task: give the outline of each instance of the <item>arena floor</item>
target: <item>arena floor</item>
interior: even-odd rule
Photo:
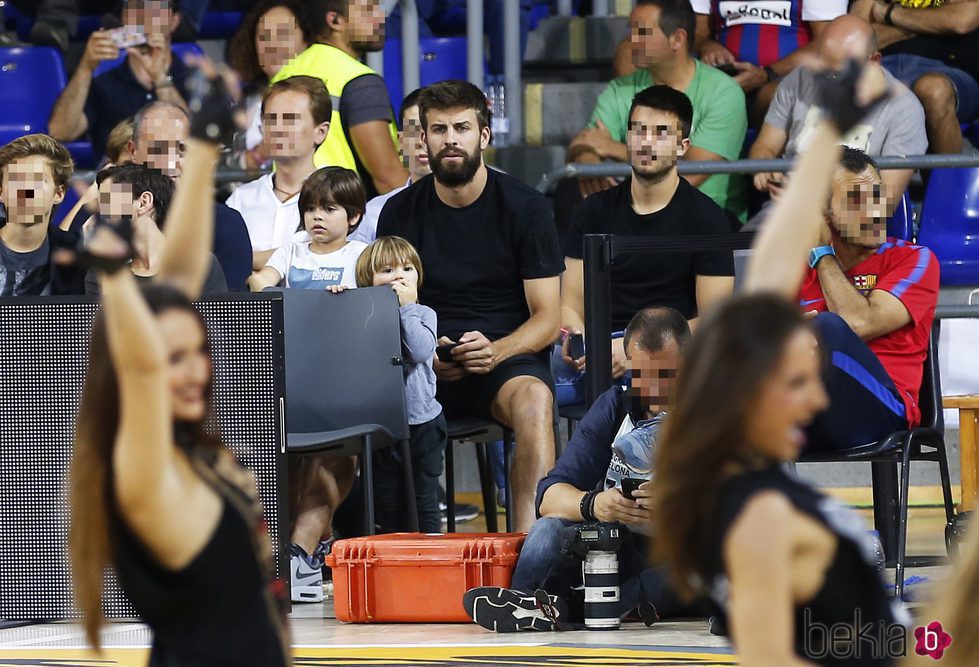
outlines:
[[[296,665],[305,667],[357,665],[380,667],[387,665],[542,665],[565,666],[610,665],[691,665],[704,666],[736,664],[736,658],[726,639],[710,635],[705,620],[661,622],[648,629],[639,623],[626,624],[618,631],[494,634],[472,624],[358,625],[342,624],[334,619],[332,599],[320,604],[296,605],[290,617]],[[0,629],[0,667],[144,667],[151,637],[146,627],[138,623],[114,622],[107,626],[102,639],[106,648],[100,656],[86,650],[82,627],[70,621]],[[934,553],[943,549],[941,509],[928,507],[911,510],[909,553]],[[943,568],[909,572],[936,580],[944,572]],[[483,530],[482,519],[460,526],[469,531]],[[927,596],[927,587],[914,587],[917,599]]]

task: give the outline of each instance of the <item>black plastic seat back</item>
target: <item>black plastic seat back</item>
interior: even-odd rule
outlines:
[[[399,304],[396,296],[389,286],[349,290],[338,295],[318,290],[282,289],[285,330],[285,369],[287,429],[291,433],[308,433],[329,431],[374,423],[385,428],[396,441],[409,439],[401,355]]]

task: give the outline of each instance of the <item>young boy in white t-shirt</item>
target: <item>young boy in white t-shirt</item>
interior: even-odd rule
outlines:
[[[366,244],[358,241],[348,241],[347,237],[359,224],[365,209],[365,190],[356,172],[340,167],[324,167],[310,175],[303,186],[299,200],[300,223],[298,231],[306,231],[309,239],[288,241],[276,250],[262,269],[252,274],[248,280],[249,289],[259,291],[270,286],[281,285],[288,288],[329,289],[335,286],[356,288],[356,263]]]

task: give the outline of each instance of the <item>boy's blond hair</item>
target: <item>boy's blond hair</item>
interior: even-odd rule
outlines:
[[[3,170],[13,161],[33,156],[40,156],[47,159],[51,172],[56,187],[66,188],[74,170],[74,163],[68,150],[60,143],[47,135],[38,133],[18,137],[0,148],[0,185],[3,181]]]
[[[403,238],[395,236],[379,237],[364,249],[358,259],[356,267],[356,281],[357,287],[369,287],[373,285],[373,275],[387,266],[394,266],[400,263],[412,264],[418,275],[417,286],[421,287],[423,280],[423,270],[420,258],[416,250],[412,244]]]

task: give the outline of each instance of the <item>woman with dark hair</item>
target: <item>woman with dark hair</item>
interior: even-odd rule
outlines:
[[[732,298],[705,315],[686,350],[674,407],[657,450],[654,510],[655,556],[667,565],[677,590],[687,598],[706,594],[726,612],[742,666],[799,666],[809,664],[888,664],[887,650],[857,639],[865,623],[882,633],[898,626],[875,566],[873,541],[856,516],[821,493],[785,473],[783,464],[796,460],[805,442],[804,427],[829,403],[821,379],[822,364],[817,339],[794,300],[801,283],[807,250],[814,245],[840,154],[841,136],[866,113],[883,90],[878,83],[864,78],[854,60],[842,74],[820,77],[819,99],[823,114],[808,150],[797,165],[787,189],[759,237],[747,275],[744,294]],[[840,640],[833,628],[848,627],[850,639]]]
[[[240,166],[250,169],[259,168],[269,157],[262,149],[261,110],[262,98],[270,80],[282,66],[307,47],[315,33],[308,21],[303,3],[299,0],[262,0],[244,18],[239,28],[228,43],[227,61],[246,84],[244,106],[246,118],[242,122],[242,128],[245,132],[244,142],[239,159]]]
[[[192,109],[204,110],[193,117],[182,173],[168,217],[168,232],[155,284],[142,292],[126,263],[132,255],[130,221],[97,221],[77,259],[101,271],[102,307],[93,324],[88,367],[76,429],[75,451],[70,474],[71,524],[69,538],[76,602],[84,615],[87,638],[97,648],[102,621],[103,573],[111,565],[137,613],[154,631],[150,666],[256,665],[276,667],[288,664],[289,645],[281,605],[282,586],[273,581],[271,542],[265,528],[253,478],[209,430],[211,415],[211,362],[205,323],[190,301],[200,294],[207,274],[213,227],[211,200],[218,149],[211,141],[230,135],[230,105],[218,86],[201,81],[195,89],[211,93],[190,101]]]

